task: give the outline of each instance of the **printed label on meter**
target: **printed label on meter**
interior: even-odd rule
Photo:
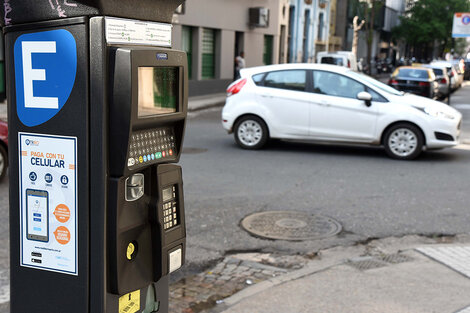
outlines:
[[[132,292],[120,297],[119,300],[119,313],[134,313],[140,310],[140,290],[139,290]]]
[[[74,275],[78,275],[77,252],[78,247],[77,226],[78,221],[77,202],[77,138],[26,133],[18,133],[19,149],[20,205],[21,209],[20,222],[20,258],[22,266]]]

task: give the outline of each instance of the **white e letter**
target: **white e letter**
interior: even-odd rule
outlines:
[[[46,81],[46,73],[45,69],[32,69],[32,53],[56,53],[56,42],[52,41],[24,41],[22,44],[23,70],[24,93],[25,107],[30,108],[58,109],[58,97],[34,97],[33,92],[33,81]]]

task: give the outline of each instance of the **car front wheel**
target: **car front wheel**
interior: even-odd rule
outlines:
[[[423,144],[424,140],[421,132],[416,126],[409,124],[402,123],[395,125],[386,131],[384,139],[384,145],[386,152],[391,158],[403,160],[410,160],[414,159],[419,156],[422,151]]]
[[[239,146],[245,149],[259,149],[263,147],[266,143],[269,136],[267,127],[263,120],[258,117],[254,116],[245,116],[236,122],[234,129],[234,134],[235,140]]]

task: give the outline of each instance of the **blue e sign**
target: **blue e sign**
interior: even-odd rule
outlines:
[[[14,57],[16,92],[17,110],[18,117],[23,124],[30,127],[39,125],[49,120],[60,111],[68,99],[75,83],[77,68],[77,52],[75,39],[71,33],[64,29],[25,34],[18,37],[14,46]]]

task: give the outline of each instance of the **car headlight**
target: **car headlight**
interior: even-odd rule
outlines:
[[[442,111],[427,107],[424,108],[416,108],[418,109],[425,113],[429,115],[438,118],[449,119],[453,119],[456,117],[452,115]]]

